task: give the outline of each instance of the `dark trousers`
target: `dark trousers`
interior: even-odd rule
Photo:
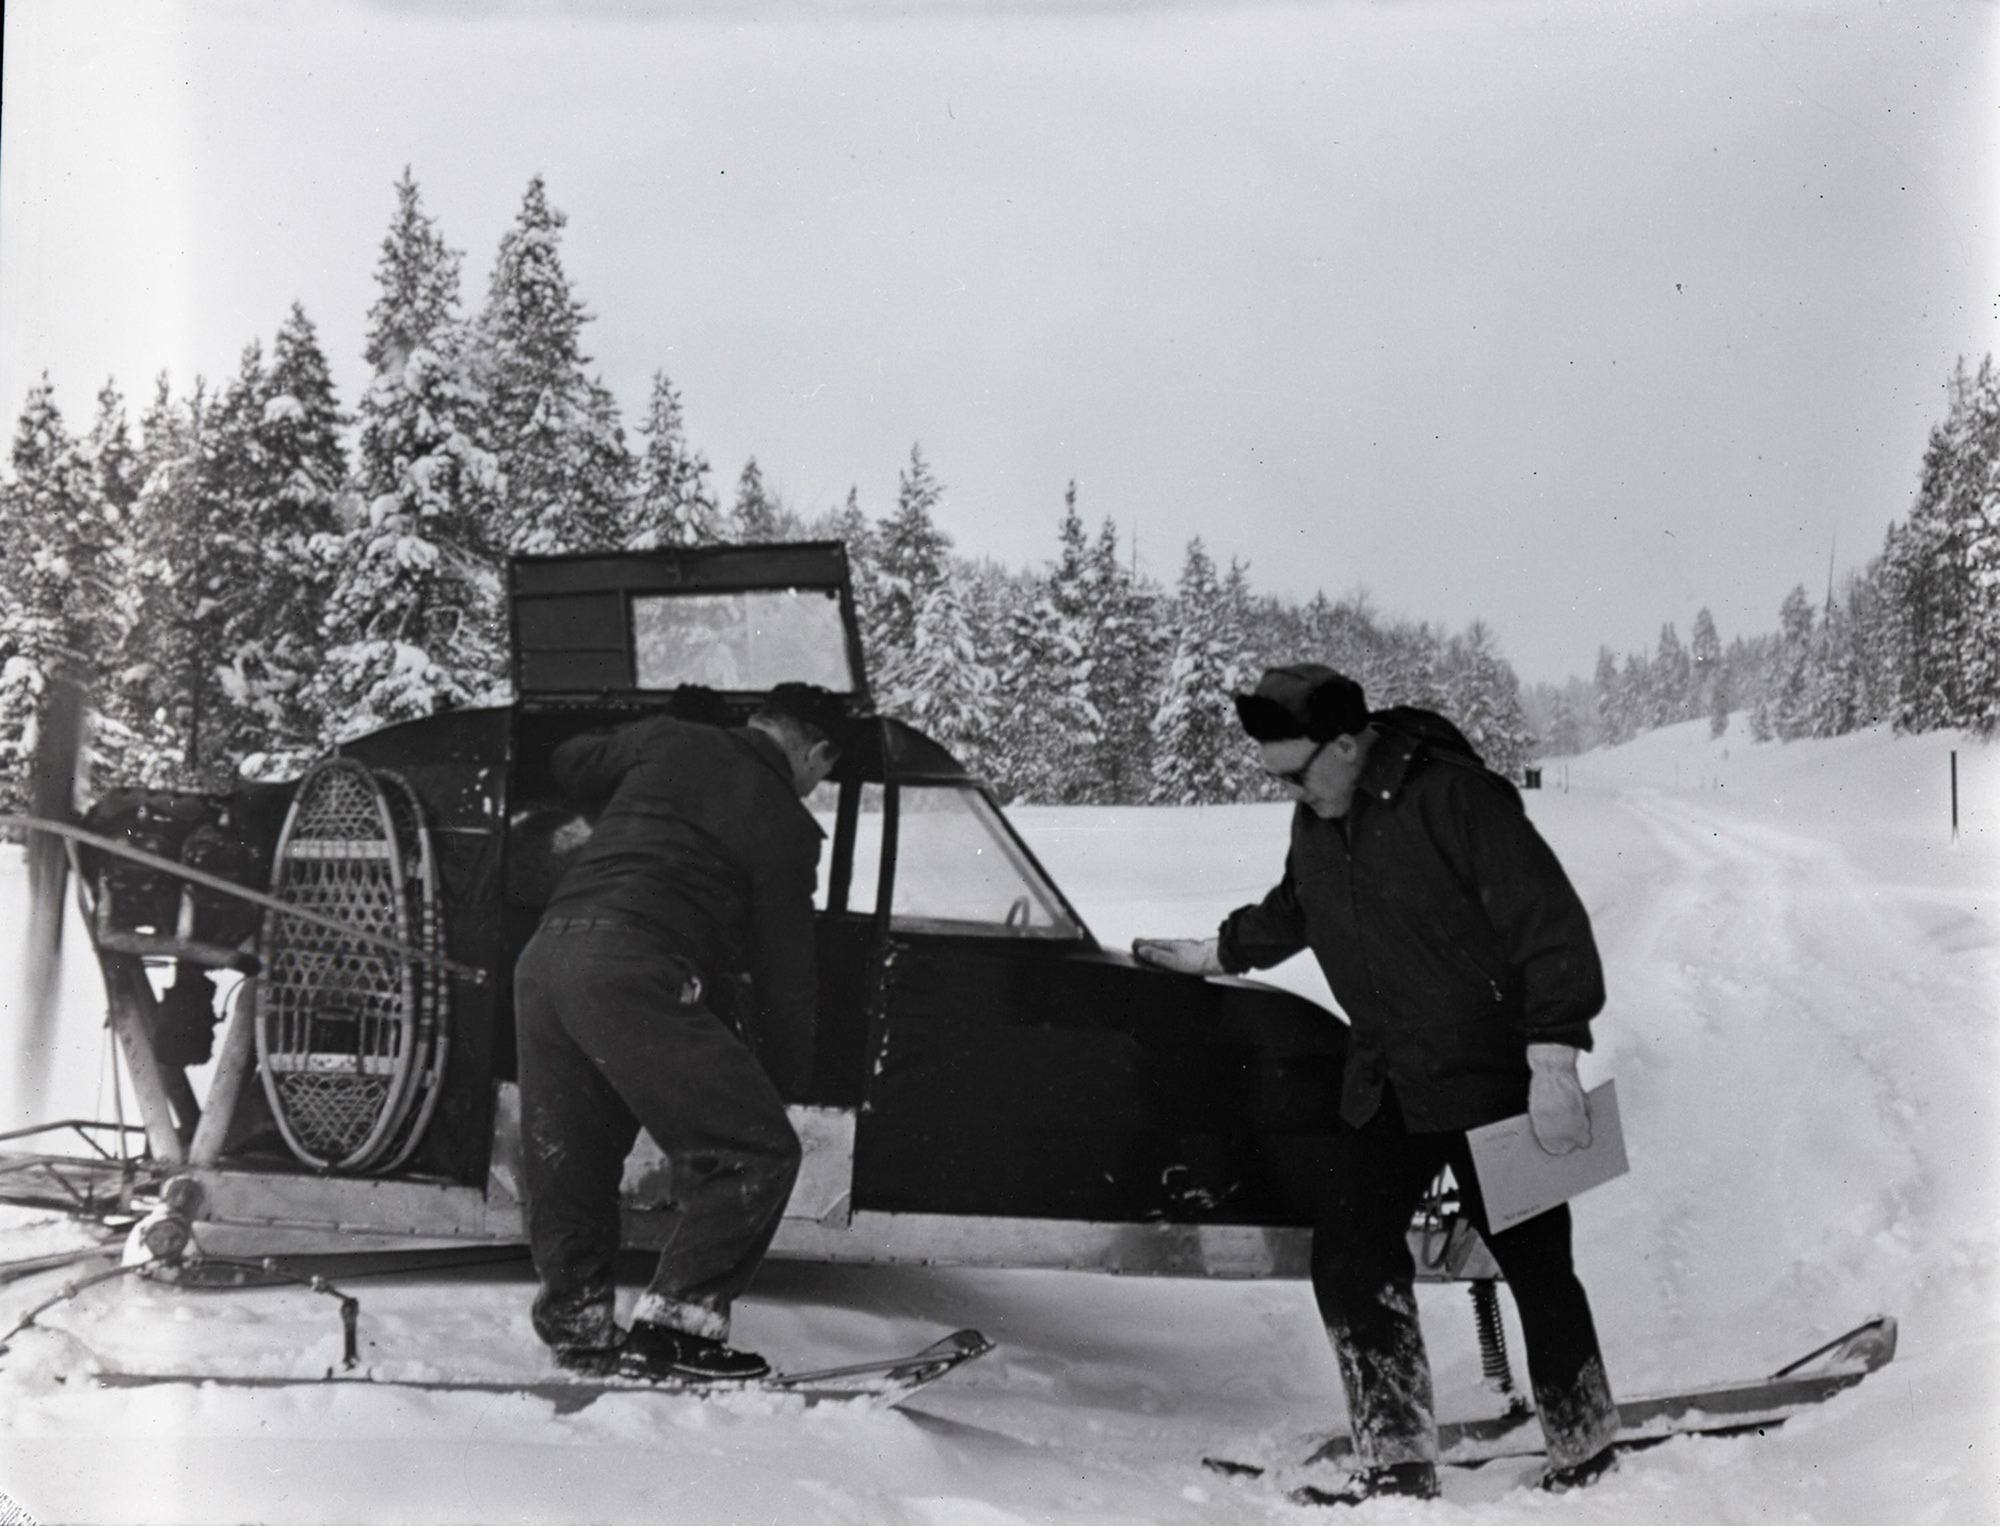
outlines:
[[[619,1189],[624,1162],[643,1126],[673,1165],[672,1228],[634,1317],[714,1339],[727,1339],[731,1302],[746,1288],[778,1228],[802,1154],[780,1097],[743,1041],[706,1006],[681,1004],[688,966],[642,931],[616,919],[581,918],[545,920],[517,962],[515,992],[528,1233],[540,1286],[532,1315],[537,1335],[556,1348],[601,1348],[617,1344],[614,1270],[620,1243]]]
[[[1362,1128],[1339,1125],[1335,1161],[1316,1216],[1311,1269],[1314,1292],[1342,1374],[1358,1461],[1367,1467],[1437,1459],[1437,1441],[1431,1372],[1417,1318],[1408,1230],[1417,1204],[1442,1166],[1451,1166],[1465,1212],[1482,1235],[1504,1273],[1520,1316],[1532,1388],[1554,1467],[1570,1466],[1596,1455],[1614,1436],[1618,1423],[1587,1298],[1572,1266],[1570,1214],[1564,1205],[1499,1233],[1488,1232],[1486,1211],[1463,1133],[1411,1134],[1391,1093],[1380,1109]]]

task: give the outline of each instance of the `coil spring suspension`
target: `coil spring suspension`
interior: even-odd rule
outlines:
[[[1527,1402],[1514,1386],[1496,1283],[1491,1280],[1476,1280],[1469,1284],[1480,1350],[1483,1379],[1487,1387],[1507,1400],[1509,1413],[1527,1409]]]

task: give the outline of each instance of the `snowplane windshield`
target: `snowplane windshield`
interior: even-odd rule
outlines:
[[[833,589],[795,588],[707,593],[641,594],[631,598],[636,686],[643,690],[667,690],[693,683],[726,692],[767,691],[787,681],[811,683],[838,693],[855,692],[838,595]]]
[[[1086,935],[1050,884],[1018,844],[995,806],[975,787],[904,784],[899,789],[898,830],[891,927],[901,931],[939,934],[1079,940]],[[864,914],[875,910],[876,872],[881,852],[882,786],[864,785],[856,832],[855,867],[847,909]]]

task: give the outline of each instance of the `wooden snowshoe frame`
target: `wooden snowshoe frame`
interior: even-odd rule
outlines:
[[[278,1130],[298,1159],[319,1169],[347,1172],[388,1170],[407,1158],[435,1106],[443,1055],[443,990],[434,967],[275,910],[267,912],[260,942],[264,969],[256,989],[256,1038],[260,1073]],[[415,794],[403,780],[338,756],[317,764],[300,781],[273,859],[272,893],[279,900],[434,953],[439,927],[435,871]]]

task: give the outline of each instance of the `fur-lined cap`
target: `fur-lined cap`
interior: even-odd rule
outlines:
[[[1304,738],[1320,743],[1362,731],[1371,719],[1360,684],[1320,663],[1298,663],[1266,670],[1253,693],[1232,696],[1244,730],[1259,743]]]

